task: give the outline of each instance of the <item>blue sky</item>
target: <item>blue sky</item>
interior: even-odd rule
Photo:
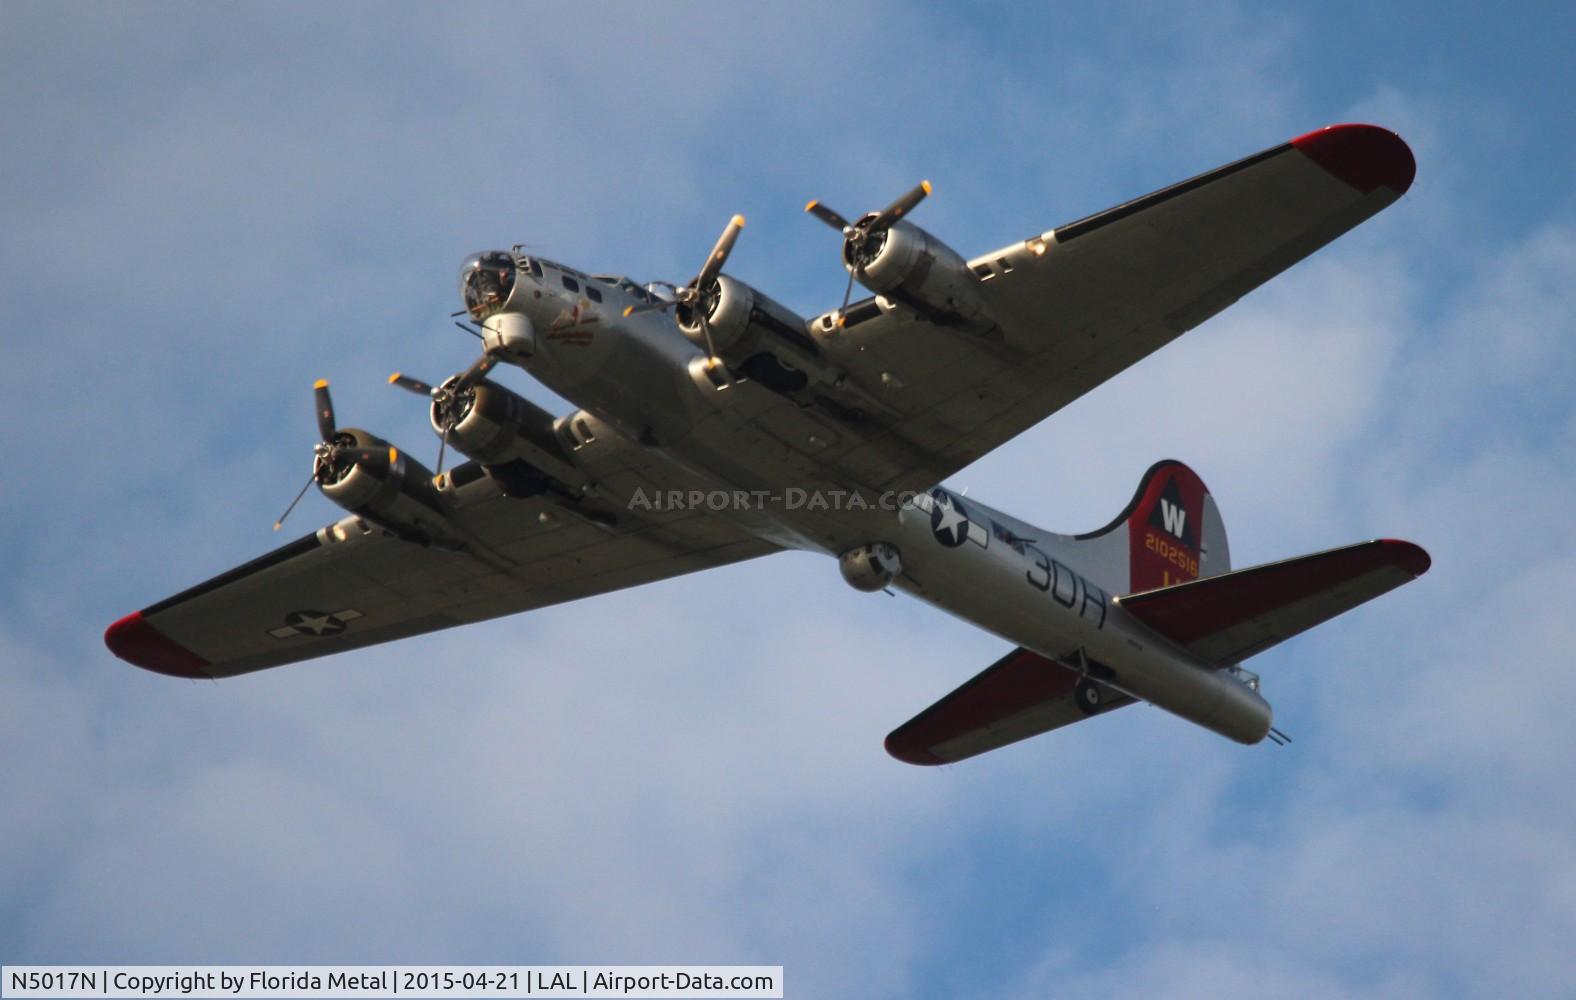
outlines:
[[[545,7],[0,5],[0,295],[5,363],[0,370],[0,541],[10,568],[0,589],[0,960],[7,962],[782,963],[792,996],[1567,996],[1576,903],[1570,499],[1576,492],[1576,213],[1569,12],[1558,5],[1122,5],[1066,11],[1030,5],[623,5],[588,14]],[[395,368],[433,379],[468,364],[475,350],[448,322],[463,254],[522,240],[586,269],[682,280],[734,211],[750,219],[729,271],[809,316],[842,295],[835,237],[800,211],[812,196],[854,213],[928,177],[936,185],[918,220],[969,257],[1335,121],[1393,127],[1413,145],[1419,177],[1399,204],[1159,354],[963,472],[950,484],[1052,530],[1085,530],[1107,521],[1156,457],[1177,456],[1197,468],[1223,507],[1238,566],[1381,535],[1415,539],[1436,559],[1428,577],[1254,662],[1292,747],[1243,749],[1153,709],[1133,709],[945,770],[907,768],[881,752],[885,732],[1001,654],[1001,642],[920,605],[849,591],[829,560],[798,554],[220,684],[183,683],[126,667],[100,645],[109,621],[274,546],[269,527],[308,470],[313,379],[329,377],[341,415],[420,453],[434,447],[421,406],[382,384]],[[295,515],[301,532],[336,516],[316,495]],[[499,376],[545,404],[551,398],[515,371]]]

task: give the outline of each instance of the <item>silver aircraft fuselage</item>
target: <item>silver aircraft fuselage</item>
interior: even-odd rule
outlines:
[[[736,429],[725,435],[712,432],[738,422],[712,419],[721,407],[746,404],[735,398],[768,391],[736,377],[720,389],[695,376],[706,355],[683,336],[668,311],[623,312],[647,300],[633,284],[603,281],[536,259],[537,269],[522,269],[503,309],[481,321],[489,336],[512,323],[516,340],[511,358],[549,388],[583,409],[576,417],[613,430],[668,463],[679,496],[724,494],[771,498],[775,503],[724,505],[717,510],[772,543],[837,556],[858,545],[885,543],[899,553],[902,569],[891,585],[1011,642],[1079,670],[1117,691],[1158,706],[1240,743],[1255,744],[1269,734],[1273,716],[1251,673],[1207,664],[1138,621],[1120,605],[1122,581],[1095,567],[1080,567],[1069,540],[938,488],[922,493],[887,497],[861,483],[830,481],[815,465],[794,462],[795,451],[768,439],[741,441]],[[591,280],[601,301],[592,303],[585,290]],[[968,510],[960,522],[948,512]]]

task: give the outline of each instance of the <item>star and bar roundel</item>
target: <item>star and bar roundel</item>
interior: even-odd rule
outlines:
[[[316,610],[298,610],[287,613],[283,626],[269,630],[270,635],[280,640],[302,635],[318,637],[327,637],[343,633],[350,622],[364,617],[363,613],[354,609],[346,609],[326,614]]]
[[[984,548],[988,543],[988,534],[983,526],[974,522],[961,499],[938,487],[930,493],[932,500],[930,511],[931,528],[934,536],[941,545],[951,548],[961,546],[966,541],[971,541]]]

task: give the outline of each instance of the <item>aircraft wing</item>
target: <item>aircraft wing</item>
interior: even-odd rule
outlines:
[[[947,477],[1209,318],[1258,286],[1397,200],[1411,183],[1416,165],[1405,143],[1389,131],[1368,125],[1341,125],[1323,129],[969,261],[1000,331],[979,337],[927,321],[901,306],[884,312],[872,299],[849,307],[843,330],[825,336],[848,337],[855,350],[841,352],[867,384],[898,386],[881,397],[897,415],[872,421],[869,430],[821,453],[821,459],[877,489],[923,489]]]
[[[547,494],[521,499],[505,496],[490,480],[478,477],[461,489],[470,493],[461,512],[464,526],[486,547],[486,558],[403,542],[354,515],[114,623],[106,633],[106,643],[120,658],[153,671],[191,678],[225,677],[604,593],[762,555],[776,549],[714,515],[676,511],[638,520],[624,512],[576,511]]]
[[[929,765],[952,763],[1077,722],[1113,708],[1135,703],[1134,699],[1095,681],[1083,679],[1073,668],[1019,647],[889,734],[884,744],[889,754],[906,763]]]

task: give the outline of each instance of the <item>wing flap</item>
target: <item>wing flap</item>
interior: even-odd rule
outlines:
[[[1221,665],[1232,664],[1262,651],[1423,575],[1431,564],[1425,550],[1409,542],[1386,538],[1117,598],[1117,603],[1149,627],[1207,661]]]
[[[888,735],[884,745],[890,755],[909,764],[930,765],[952,763],[1083,720],[1096,714],[1134,702],[1131,698],[1094,681],[1085,679],[1071,668],[1020,646]]]

